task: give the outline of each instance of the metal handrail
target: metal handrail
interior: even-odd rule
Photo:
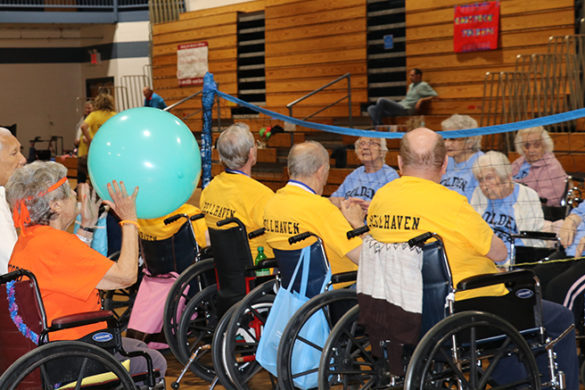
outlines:
[[[170,110],[202,94],[203,90],[199,90],[193,94],[182,99],[165,108],[164,111],[170,112]],[[216,94],[217,119],[217,127],[218,131],[221,131],[221,119],[220,100],[219,95]],[[190,118],[190,117],[199,113],[203,111],[203,109],[200,109],[182,117],[183,120]]]
[[[351,109],[351,73],[345,73],[345,74],[305,95],[286,105],[289,111],[289,116],[293,118],[293,109],[295,105],[314,95],[327,88],[339,82],[344,79],[347,79],[347,85],[348,93],[344,96],[332,103],[303,118],[303,120],[308,119],[321,112],[329,108],[347,98],[348,102],[348,115],[349,127],[352,129],[353,125]]]

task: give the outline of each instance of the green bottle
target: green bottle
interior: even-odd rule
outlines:
[[[266,259],[267,257],[264,252],[264,248],[263,246],[259,246],[258,248],[257,246],[257,252],[258,252],[254,262],[255,265],[258,266],[262,260]],[[259,276],[265,276],[270,275],[270,269],[264,268],[265,269],[256,270],[256,275]]]

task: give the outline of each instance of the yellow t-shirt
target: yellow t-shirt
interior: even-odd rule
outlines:
[[[426,232],[433,232],[439,234],[443,240],[451,269],[453,280],[455,285],[461,280],[474,275],[498,272],[495,263],[485,256],[490,250],[493,230],[470,205],[465,197],[432,181],[410,176],[404,176],[387,184],[377,191],[369,207],[367,221],[372,237],[381,242],[402,242]],[[498,285],[459,293],[455,298],[460,299],[489,295],[503,295],[506,291],[502,285]]]
[[[175,234],[186,220],[182,219],[167,225],[164,224],[164,220],[169,217],[178,214],[184,214],[191,216],[202,213],[200,209],[190,204],[184,204],[176,210],[162,217],[149,219],[138,219],[140,230],[139,234],[142,239],[151,241],[156,240],[160,240],[168,238]],[[200,247],[204,247],[208,245],[206,241],[205,234],[207,230],[207,226],[203,218],[202,218],[192,222],[193,229],[195,234],[195,239]]]
[[[361,238],[347,239],[346,233],[353,229],[339,209],[326,198],[312,193],[304,189],[290,183],[277,191],[275,196],[266,204],[264,223],[268,244],[275,249],[290,250],[302,248],[315,241],[315,239],[307,240],[292,245],[288,244],[288,238],[297,234],[309,231],[317,235],[322,239],[331,268],[332,274],[355,270],[358,266],[345,255],[362,244]]]
[[[263,227],[263,219],[265,203],[274,196],[274,192],[268,187],[244,174],[223,172],[211,181],[201,193],[200,204],[202,211],[205,215],[205,220],[209,228],[219,229],[216,224],[218,221],[233,217],[238,218],[245,226],[248,233]],[[265,233],[249,241],[250,248],[252,253],[252,259],[256,258],[258,246],[264,246],[267,258],[273,257],[273,253],[266,245]]]
[[[96,110],[92,112],[85,118],[84,122],[89,126],[88,130],[90,134],[93,138],[101,126],[109,119],[117,114],[115,111]],[[82,157],[87,155],[89,148],[89,144],[84,141],[84,137],[82,135],[78,149],[78,157]]]

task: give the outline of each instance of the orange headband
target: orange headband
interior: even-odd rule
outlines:
[[[36,197],[41,197],[57,189],[67,181],[67,177],[64,177],[52,185],[45,191],[40,192],[35,196],[29,196],[16,202],[13,212],[13,220],[16,228],[20,228],[21,233],[24,233],[25,225],[29,224],[31,221],[28,209],[25,203],[26,201],[30,201]]]

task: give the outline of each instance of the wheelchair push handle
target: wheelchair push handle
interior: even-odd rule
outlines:
[[[431,232],[427,232],[408,240],[408,243],[411,248],[412,247],[417,246],[422,247],[425,243],[427,241],[435,235]]]
[[[265,232],[265,228],[263,227],[258,229],[257,229],[249,233],[248,234],[248,238],[251,239],[252,239],[264,234]]]
[[[304,232],[297,235],[290,237],[289,237],[288,241],[290,245],[297,243],[306,239],[313,235],[313,233],[309,232]]]
[[[370,230],[368,226],[366,225],[360,227],[347,232],[346,235],[348,239],[350,239],[361,235],[369,231]]]
[[[189,216],[186,214],[177,214],[169,217],[164,220],[164,224],[167,225],[172,223],[182,218],[186,218],[189,219]]]
[[[238,225],[239,227],[244,228],[245,228],[245,226],[238,218],[232,217],[233,218],[229,218],[222,220],[219,221],[215,224],[219,227],[232,223],[234,223]]]
[[[34,276],[29,271],[22,269],[17,269],[19,270],[12,271],[2,275],[0,275],[0,284],[4,284],[13,280],[15,280],[23,276],[26,276],[30,278],[34,278]]]
[[[201,213],[197,214],[196,214],[189,217],[190,220],[193,221],[200,220],[198,219],[204,218],[205,214]]]

